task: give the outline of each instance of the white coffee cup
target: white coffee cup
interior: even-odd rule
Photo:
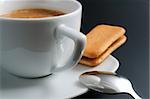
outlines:
[[[65,15],[43,18],[29,18],[31,19],[23,18],[14,18],[0,17],[0,31],[1,53],[1,57],[2,67],[9,72],[15,75],[23,77],[31,78],[40,77],[48,75],[52,73],[59,72],[65,70],[74,66],[78,63],[81,57],[85,47],[86,41],[86,36],[80,32],[81,18],[82,8],[81,4],[77,1],[71,0],[45,0],[41,1],[31,0],[26,0],[22,1],[6,1],[0,3],[0,14],[4,14],[16,10],[26,8],[40,8],[53,9],[62,11],[66,13]],[[74,44],[71,43],[73,40]]]

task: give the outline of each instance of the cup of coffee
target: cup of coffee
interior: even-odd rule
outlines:
[[[32,78],[40,77],[48,75],[52,73],[59,72],[75,66],[79,61],[81,57],[85,47],[86,41],[86,36],[80,32],[81,18],[82,6],[78,1],[66,0],[62,1],[58,0],[28,1],[1,1],[0,6],[0,37],[1,59],[2,67],[9,72],[15,75],[23,77]]]

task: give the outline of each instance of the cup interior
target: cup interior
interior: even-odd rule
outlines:
[[[80,7],[81,9],[81,7],[80,3],[74,0],[1,0],[0,3],[0,15],[2,15],[10,12],[16,10],[21,9],[36,8],[42,8],[47,9],[58,10],[63,12],[67,14],[71,13],[79,9]]]

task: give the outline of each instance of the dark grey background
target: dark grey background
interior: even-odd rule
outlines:
[[[135,89],[143,98],[144,99],[149,99],[149,55],[148,57],[149,49],[149,4],[148,0],[77,0],[82,3],[83,7],[83,16],[82,27],[81,31],[85,33],[86,33],[91,29],[98,24],[110,24],[122,26],[126,28],[127,32],[126,34],[128,38],[128,40],[125,45],[124,45],[112,54],[120,61],[120,69],[116,72],[122,75],[123,75],[131,80]],[[73,99],[93,98],[112,99],[133,99],[128,95],[123,94],[117,95],[108,95],[100,93],[98,93],[94,91],[90,91]]]

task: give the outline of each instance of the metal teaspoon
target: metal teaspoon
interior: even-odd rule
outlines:
[[[106,93],[113,93],[111,94],[118,93],[127,93],[129,94],[136,99],[142,99],[141,97],[137,95],[132,86],[131,82],[127,79],[123,77],[116,74],[117,73],[106,72],[94,71],[90,71],[92,72],[88,72],[81,74],[79,78],[80,82],[90,89],[92,89],[99,92]]]

